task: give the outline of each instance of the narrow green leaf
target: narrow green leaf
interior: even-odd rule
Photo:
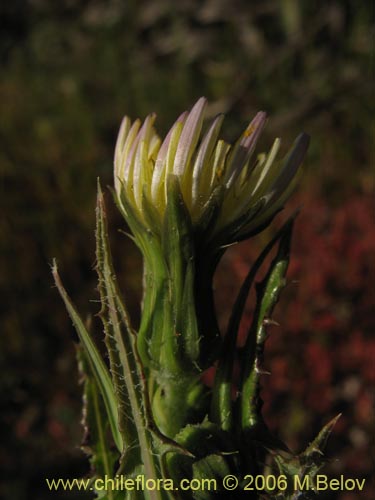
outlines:
[[[120,342],[122,342],[120,321],[116,306],[116,291],[112,285],[112,281],[114,277],[110,262],[110,252],[107,239],[106,216],[104,209],[102,193],[98,184],[98,199],[96,213],[96,257],[97,263],[96,268],[98,276],[98,287],[101,303],[101,309],[99,315],[103,325],[105,336],[105,342],[108,353],[113,384],[118,403],[119,427],[124,444],[127,463],[135,467],[139,461],[139,448],[130,445],[137,439],[137,434],[131,409],[129,406],[129,397],[124,372],[124,368],[120,352]]]
[[[104,363],[83,322],[76,310],[63,285],[59,276],[56,262],[54,259],[52,268],[52,272],[56,286],[63,300],[87,355],[90,365],[92,371],[99,388],[104,401],[108,417],[113,438],[118,450],[122,453],[123,445],[123,441],[119,429],[117,402],[112,382],[107,368]]]
[[[129,461],[132,467],[136,466],[136,456],[128,455],[133,453],[132,446],[140,455],[146,477],[151,479],[159,477],[160,469],[158,458],[153,449],[153,440],[150,432],[147,427],[146,390],[139,358],[136,353],[135,338],[126,309],[122,301],[115,277],[109,244],[105,209],[103,196],[99,184],[98,187],[97,212],[97,243],[98,261],[97,268],[102,298],[106,305],[106,310],[102,312],[102,316],[109,315],[105,323],[105,327],[110,329],[108,333],[113,336],[115,345],[110,344],[110,350],[114,349],[121,363],[117,370],[123,370],[118,380],[123,396],[129,403],[128,407],[122,409],[128,413],[124,416],[124,420],[128,425],[126,430],[130,430],[130,424],[134,426],[135,435],[131,429],[131,434],[125,437],[130,440],[130,446],[126,451],[124,459],[129,467]],[[163,498],[162,491],[152,490],[146,493],[151,500],[159,500]]]
[[[233,408],[231,392],[232,386],[233,366],[236,353],[236,343],[240,324],[248,296],[256,275],[266,258],[280,239],[287,227],[295,217],[294,214],[283,226],[263,250],[250,269],[242,285],[233,308],[219,358],[216,372],[213,391],[211,409],[211,420],[225,430],[231,430],[233,423]]]
[[[277,254],[271,263],[270,268],[265,278],[257,287],[257,302],[254,317],[245,346],[242,358],[240,391],[241,395],[240,404],[240,426],[243,432],[256,426],[259,418],[261,403],[259,396],[259,380],[261,369],[261,365],[266,335],[266,325],[270,320],[274,306],[276,305],[280,293],[285,284],[285,277],[289,262],[290,244],[294,219],[290,219],[284,227],[283,227]]]
[[[94,469],[95,477],[101,478],[108,477],[113,477],[115,463],[119,457],[119,453],[114,453],[111,449],[106,434],[107,434],[108,420],[102,398],[101,398],[98,386],[92,373],[85,352],[81,346],[78,346],[77,355],[79,370],[83,379],[84,386],[83,405],[83,417],[82,421],[85,433],[82,448],[90,457],[90,463]],[[106,495],[109,500],[115,500],[115,493],[110,489]]]

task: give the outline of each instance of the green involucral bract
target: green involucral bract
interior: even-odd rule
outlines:
[[[154,129],[155,115],[149,115],[143,123],[124,117],[116,144],[114,166],[114,197],[144,258],[142,314],[139,328],[133,328],[118,285],[111,256],[103,194],[98,186],[96,245],[98,288],[101,304],[100,316],[108,357],[104,359],[63,286],[54,263],[53,276],[80,338],[79,360],[85,383],[84,400],[85,450],[90,454],[94,477],[123,475],[132,480],[140,475],[149,480],[174,480],[174,488],[155,488],[96,491],[97,498],[135,500],[240,498],[245,493],[241,484],[232,497],[223,487],[223,479],[228,473],[242,479],[246,474],[261,474],[276,470],[288,477],[294,474],[316,474],[323,462],[321,449],[334,423],[329,423],[304,453],[294,457],[284,443],[271,434],[261,415],[260,379],[267,328],[272,322],[272,313],[286,280],[294,216],[288,220],[256,260],[239,291],[225,335],[219,331],[214,303],[213,280],[217,265],[226,247],[261,231],[281,209],[296,185],[309,141],[307,134],[300,135],[285,158],[277,159],[281,141],[277,138],[268,153],[253,156],[257,141],[266,123],[266,114],[259,111],[233,146],[218,137],[224,116],[217,116],[202,134],[207,100],[201,97],[190,111],[181,114],[162,142]],[[273,252],[274,257],[263,280],[256,285],[256,307],[245,345],[240,354],[236,347],[239,328],[248,295],[260,268]],[[213,479],[214,488],[182,491],[178,486],[182,480]],[[281,500],[297,498],[299,492],[287,490],[264,491],[262,495]],[[205,369],[216,367],[213,387],[206,386],[202,378]],[[239,365],[240,380],[235,382],[234,371],[236,361]],[[258,498],[256,491],[247,494],[246,498]],[[264,468],[269,452],[271,468]]]

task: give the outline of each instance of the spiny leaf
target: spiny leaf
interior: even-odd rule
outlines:
[[[326,446],[329,437],[334,427],[341,415],[339,414],[325,425],[318,435],[310,444],[306,449],[300,456],[301,461],[306,463],[313,462],[317,465],[320,456],[320,461],[324,463],[323,452]]]
[[[156,477],[153,461],[150,455],[150,443],[145,426],[140,389],[141,380],[136,360],[134,354],[134,340],[130,331],[131,326],[125,323],[125,331],[121,331],[121,318],[118,311],[119,293],[115,280],[108,239],[107,227],[103,196],[99,184],[98,186],[97,215],[97,270],[99,278],[99,288],[104,309],[101,313],[107,337],[110,356],[114,357],[119,364],[117,370],[121,371],[120,376],[115,376],[115,381],[120,398],[120,410],[124,427],[123,431],[127,439],[128,448],[126,452],[125,460],[135,466],[137,461],[137,455],[141,452],[148,478]],[[140,450],[130,445],[134,443],[139,443]]]
[[[253,321],[245,346],[242,359],[240,393],[241,391],[240,410],[240,428],[245,432],[255,426],[258,420],[258,416],[260,412],[261,402],[259,398],[259,378],[263,353],[266,331],[265,325],[267,321],[271,316],[274,307],[277,302],[281,290],[285,285],[285,277],[289,261],[290,244],[294,219],[290,219],[284,227],[281,235],[278,252],[271,264],[268,273],[262,282],[257,286],[257,303]]]
[[[233,423],[233,409],[231,393],[232,385],[233,367],[236,351],[236,343],[240,324],[248,296],[256,275],[258,271],[276,243],[280,240],[284,232],[294,219],[294,214],[282,227],[264,249],[250,269],[242,285],[233,308],[224,340],[216,371],[214,385],[211,408],[211,419],[225,430],[231,430]]]
[[[56,286],[64,302],[78,335],[87,355],[91,369],[99,388],[104,401],[108,417],[113,438],[118,450],[122,453],[123,446],[123,442],[119,427],[117,405],[117,401],[113,385],[108,370],[103,361],[82,320],[77,312],[62,283],[58,272],[56,260],[53,260],[52,272]]]
[[[128,464],[132,463],[134,468],[139,460],[139,448],[130,445],[137,439],[137,433],[134,424],[134,418],[132,414],[132,409],[129,405],[129,396],[126,382],[126,378],[120,352],[122,340],[122,336],[120,320],[116,305],[116,298],[117,292],[112,282],[114,279],[109,246],[107,238],[106,217],[104,209],[102,193],[98,184],[98,197],[96,213],[97,217],[96,232],[96,253],[97,263],[96,268],[98,276],[98,287],[100,295],[101,305],[101,309],[99,313],[103,326],[105,334],[105,342],[109,357],[111,373],[118,404],[119,426],[126,450],[126,457]],[[127,356],[132,355],[131,351]]]
[[[84,392],[83,399],[84,403],[83,408],[83,424],[85,433],[82,448],[87,453],[90,455],[90,462],[94,470],[95,477],[99,478],[108,477],[112,477],[115,463],[119,459],[119,454],[115,453],[111,450],[106,436],[108,424],[104,407],[103,400],[100,395],[98,386],[92,374],[88,360],[82,346],[78,346],[77,353],[77,358],[80,372],[83,378],[84,388]],[[115,493],[109,489],[107,496],[108,500],[115,500]]]
[[[98,186],[97,221],[98,253],[100,257],[98,261],[98,271],[100,282],[101,292],[106,303],[106,312],[108,316],[106,326],[111,328],[111,334],[114,338],[115,346],[109,346],[117,350],[123,377],[120,378],[122,395],[129,401],[128,412],[125,418],[134,425],[135,436],[131,436],[130,446],[139,447],[139,451],[135,451],[134,457],[125,454],[120,465],[120,471],[125,470],[128,474],[129,466],[133,466],[133,473],[143,464],[145,476],[150,479],[159,477],[161,464],[157,455],[154,451],[154,446],[167,446],[171,449],[177,449],[182,452],[182,448],[175,443],[161,435],[153,422],[148,399],[148,391],[142,365],[136,349],[136,338],[130,323],[129,317],[119,291],[113,268],[108,236],[104,201],[100,186]],[[146,495],[152,500],[159,500],[165,496],[161,491],[151,490]],[[136,455],[140,451],[141,463],[136,466]],[[128,452],[132,453],[133,448],[128,448]]]
[[[280,474],[287,476],[289,485],[296,484],[295,479],[297,476],[301,479],[300,484],[303,484],[304,478],[309,477],[309,484],[313,484],[314,479],[318,473],[325,465],[327,461],[323,451],[334,426],[341,415],[341,413],[334,418],[320,431],[318,435],[302,453],[296,456],[290,454],[286,455],[277,454],[273,456],[274,461]],[[314,498],[316,497],[306,490],[301,491],[297,490],[293,491],[289,487],[288,490],[282,493],[277,498],[285,500],[298,500]]]

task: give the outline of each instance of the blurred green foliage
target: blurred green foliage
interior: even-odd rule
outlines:
[[[8,478],[0,490],[3,498],[25,500],[31,487],[37,499],[51,498],[42,478],[83,474],[86,464],[75,447],[81,435],[77,420],[80,406],[73,343],[74,334],[52,283],[49,266],[52,257],[58,257],[67,287],[82,310],[88,313],[87,296],[96,301],[94,274],[90,272],[94,261],[94,213],[96,178],[100,175],[103,185],[111,183],[113,146],[119,123],[124,112],[134,118],[156,110],[160,129],[163,134],[178,112],[189,107],[200,94],[208,97],[211,103],[210,113],[227,112],[226,132],[228,140],[234,137],[258,109],[266,109],[271,115],[264,141],[265,148],[277,133],[290,142],[302,128],[314,137],[308,161],[310,168],[303,188],[318,184],[332,204],[339,204],[354,191],[371,192],[371,160],[373,156],[373,58],[372,51],[373,9],[370,2],[351,0],[283,1],[167,0],[145,1],[98,0],[16,0],[1,3],[0,62],[0,127],[1,217],[0,221],[2,266],[0,283],[3,293],[1,351],[2,376],[0,384],[4,403],[0,463]],[[126,239],[114,230],[122,224],[114,210],[112,216],[115,259],[135,316],[140,292],[140,257]],[[62,492],[54,498],[75,498]]]

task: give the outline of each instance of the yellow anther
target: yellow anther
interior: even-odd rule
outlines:
[[[255,128],[255,126],[250,124],[247,129],[246,129],[244,133],[244,137],[248,137],[254,132]]]

